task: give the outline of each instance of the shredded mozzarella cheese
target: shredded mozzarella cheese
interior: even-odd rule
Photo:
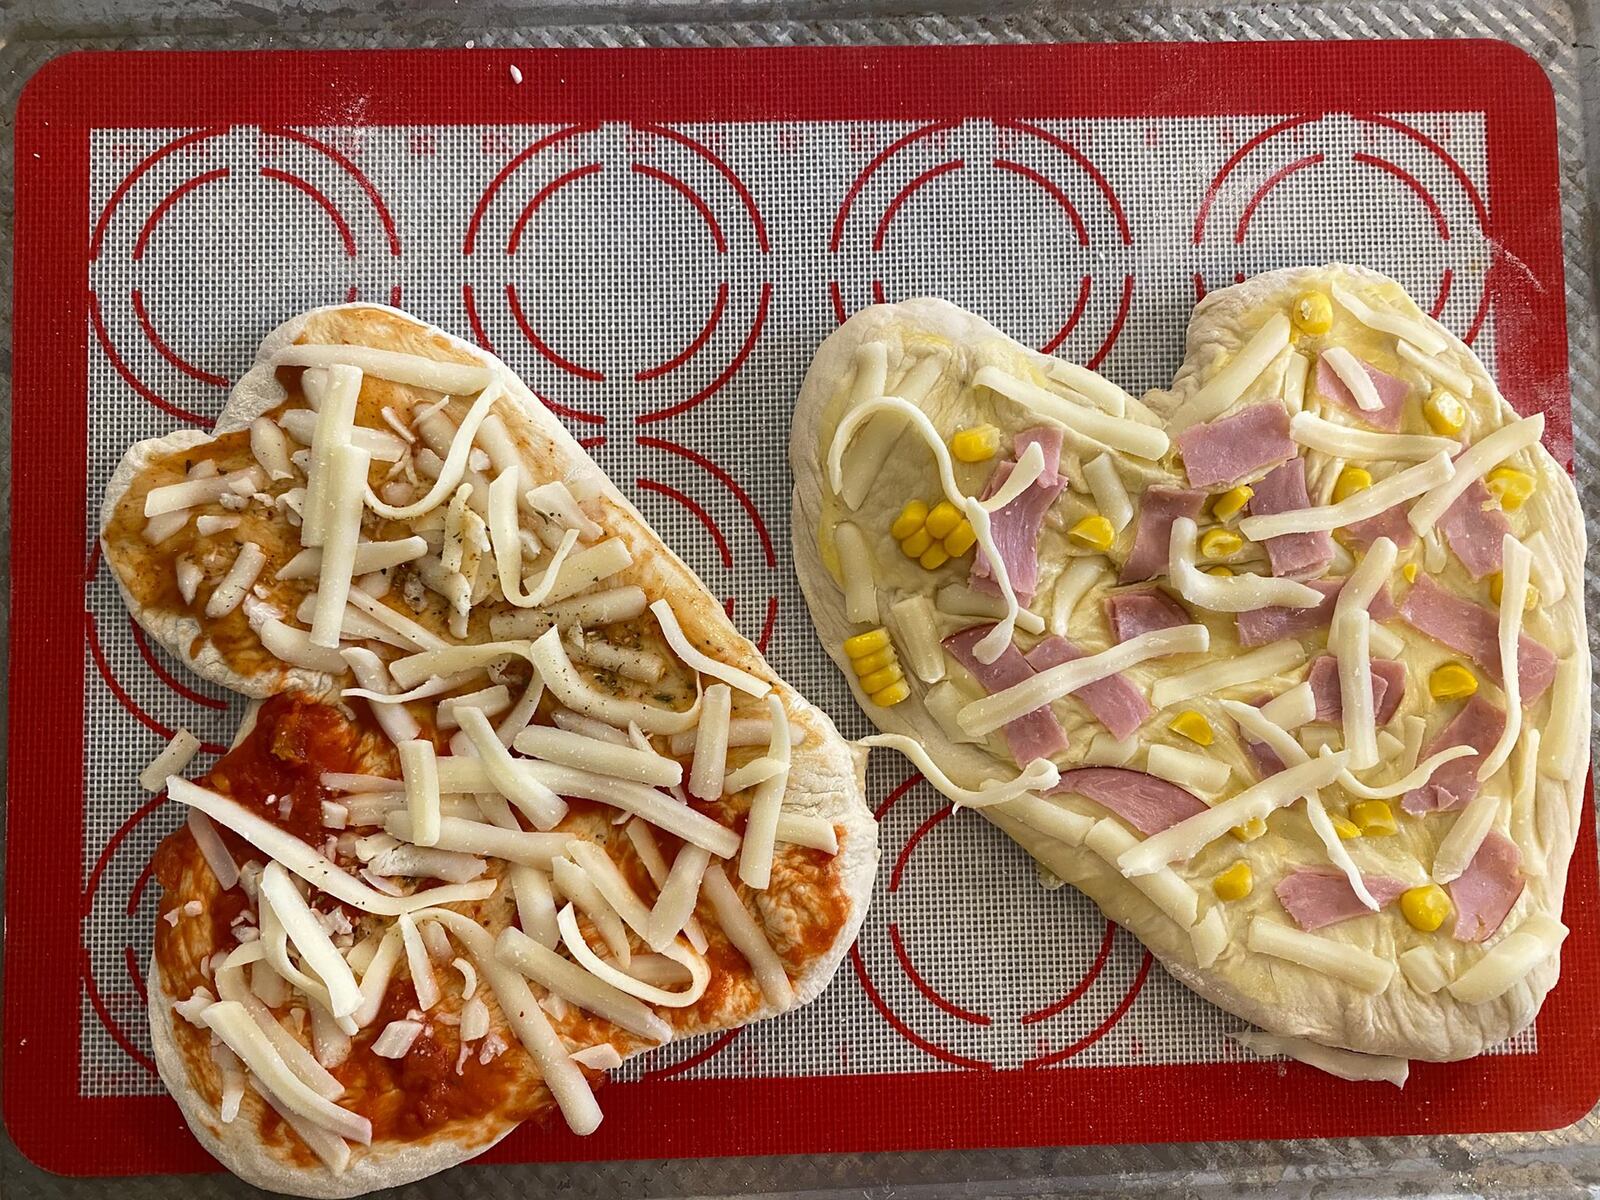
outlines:
[[[1248,517],[1239,523],[1240,533],[1253,540],[1261,542],[1284,534],[1328,531],[1348,526],[1379,515],[1391,507],[1437,488],[1454,477],[1458,471],[1448,453],[1442,452],[1422,462],[1397,472],[1333,504]]]
[[[1211,420],[1233,406],[1289,345],[1290,321],[1284,312],[1274,312],[1233,356],[1223,368],[1215,373],[1175,414],[1168,427],[1175,434],[1193,425]]]
[[[1248,573],[1225,577],[1214,576],[1199,570],[1196,564],[1196,524],[1191,518],[1180,517],[1173,522],[1170,535],[1168,572],[1172,583],[1184,600],[1208,612],[1234,613],[1276,606],[1300,608],[1317,607],[1324,599],[1321,593],[1304,584],[1289,579]]]
[[[1328,420],[1309,412],[1299,412],[1290,422],[1290,436],[1298,444],[1339,458],[1379,462],[1391,460],[1419,462],[1427,460],[1442,452],[1450,453],[1458,448],[1453,439],[1428,435],[1409,435],[1360,429]]]
[[[987,388],[1012,400],[1026,409],[1077,434],[1116,450],[1149,460],[1160,459],[1170,446],[1167,434],[1159,428],[1085,406],[993,366],[979,368],[971,383],[974,388]]]
[[[1454,460],[1453,471],[1443,479],[1436,482],[1408,511],[1408,522],[1419,535],[1432,530],[1435,524],[1472,483],[1482,478],[1494,467],[1513,455],[1537,445],[1543,436],[1544,414],[1538,413],[1499,428],[1474,443]]]
[[[1251,919],[1246,945],[1250,950],[1288,961],[1348,983],[1365,992],[1376,994],[1387,988],[1395,972],[1395,964],[1369,951],[1315,934],[1302,931],[1262,916]]]
[[[881,747],[896,750],[913,763],[933,787],[956,807],[980,808],[1003,803],[1030,792],[1042,792],[1059,783],[1059,770],[1045,758],[1036,759],[1010,780],[990,780],[977,790],[967,789],[956,784],[933,760],[921,743],[903,735],[891,734],[877,734],[861,739],[859,744],[868,747]]]

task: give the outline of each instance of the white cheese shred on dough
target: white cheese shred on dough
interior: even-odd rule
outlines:
[[[739,870],[740,880],[753,890],[764,890],[770,885],[779,816],[788,782],[791,751],[789,723],[780,699],[776,695],[766,697],[772,717],[773,736],[766,757],[781,764],[781,770],[759,783],[752,799],[742,844]]]
[[[1343,981],[1369,994],[1381,993],[1388,987],[1396,970],[1395,963],[1361,948],[1297,929],[1263,916],[1256,916],[1251,921],[1247,937],[1247,949],[1278,958]]]
[[[1247,517],[1240,522],[1239,529],[1244,536],[1258,542],[1286,534],[1331,531],[1377,516],[1395,505],[1427,493],[1452,479],[1458,469],[1447,452],[1440,452],[1430,458],[1395,473],[1333,504]]]
[[[1330,754],[1272,775],[1235,796],[1145,839],[1117,860],[1119,869],[1130,878],[1156,871],[1174,862],[1189,860],[1218,837],[1256,817],[1264,820],[1270,813],[1297,800],[1308,791],[1333,783],[1345,765],[1348,757],[1342,752]]]
[[[1494,945],[1474,964],[1449,983],[1448,988],[1457,1001],[1467,1004],[1486,1003],[1497,998],[1520,982],[1531,971],[1559,950],[1569,931],[1562,923],[1542,913],[1535,913],[1526,918],[1517,928]]]
[[[1305,661],[1305,649],[1297,639],[1285,639],[1237,655],[1221,662],[1210,662],[1185,672],[1160,678],[1152,687],[1151,698],[1154,708],[1163,709],[1197,696],[1209,696],[1223,690],[1272,678],[1296,669]]]
[[[1098,410],[1057,394],[994,366],[985,366],[978,370],[972,380],[973,388],[987,388],[1006,397],[1028,410],[1081,436],[1116,450],[1147,460],[1157,460],[1167,453],[1170,443],[1167,433],[1156,427]]]
[[[1198,919],[1199,896],[1194,888],[1169,867],[1163,866],[1157,870],[1132,877],[1128,880],[1153,903],[1182,928],[1189,931]],[[1118,869],[1119,861],[1138,846],[1137,836],[1113,818],[1107,817],[1096,822],[1085,838],[1085,845],[1114,869]]]
[[[1485,782],[1506,763],[1522,729],[1523,719],[1518,653],[1531,567],[1531,556],[1525,546],[1508,532],[1503,538],[1503,585],[1498,617],[1498,637],[1506,716],[1499,738],[1479,766],[1478,779]]]
[[[960,787],[937,765],[920,742],[899,734],[875,734],[862,739],[859,744],[870,748],[881,747],[895,750],[912,762],[934,788],[957,808],[979,808],[1004,803],[1025,794],[1045,791],[1059,783],[1059,770],[1047,758],[1036,759],[1015,776],[1008,780],[990,781],[977,790]]]
[[[708,865],[702,881],[702,889],[725,936],[750,965],[764,998],[778,1009],[791,1008],[795,999],[792,985],[781,961],[759,923],[751,915],[718,863]]]
[[[667,643],[678,657],[687,665],[701,673],[723,681],[732,687],[758,698],[764,697],[771,689],[771,684],[748,672],[710,657],[690,642],[670,604],[664,598],[653,602],[649,607],[656,618]]]
[[[1454,460],[1452,473],[1431,487],[1408,511],[1408,521],[1415,532],[1421,535],[1430,532],[1436,523],[1472,483],[1484,477],[1491,469],[1511,456],[1539,444],[1544,430],[1544,415],[1537,413],[1499,428],[1477,441]]]
[[[1174,434],[1218,416],[1234,405],[1289,345],[1290,321],[1284,312],[1274,312],[1226,364],[1180,407],[1168,426]]]
[[[1324,599],[1321,593],[1302,583],[1284,578],[1249,573],[1220,578],[1201,572],[1196,565],[1197,525],[1191,518],[1179,517],[1173,523],[1170,531],[1168,573],[1174,586],[1186,601],[1206,611],[1218,613],[1237,613],[1269,607],[1311,608],[1320,605]]]
[[[1015,685],[968,704],[957,717],[963,729],[972,736],[982,736],[1083,687],[1154,659],[1180,654],[1203,653],[1209,649],[1209,629],[1202,623],[1149,631],[1105,650],[1046,669]]]
[[[853,623],[876,624],[879,620],[879,610],[873,558],[861,528],[853,522],[841,521],[834,528],[834,540],[838,553],[844,593],[846,618]]]

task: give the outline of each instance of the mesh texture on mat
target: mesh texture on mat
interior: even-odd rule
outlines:
[[[367,128],[96,131],[91,147],[92,321],[87,545],[106,478],[130,442],[213,417],[262,336],[282,318],[345,297],[390,302],[499,352],[557,412],[789,678],[855,736],[869,728],[815,640],[789,566],[785,417],[815,346],[845,313],[881,298],[937,293],[976,310],[1023,341],[1099,367],[1132,392],[1165,383],[1181,358],[1185,319],[1202,291],[1278,266],[1342,256],[1390,272],[1494,365],[1494,321],[1482,303],[1489,252],[1480,216],[1486,153],[1479,114],[1389,114],[1392,124],[1350,117],[1055,121],[1005,126],[977,119],[942,128],[872,122],[679,126]],[[884,870],[857,952],[814,1006],[728,1038],[697,1040],[633,1061],[622,1074],[725,1077],[919,1071],[1043,1060],[1096,1066],[1229,1060],[1237,1054],[1223,1035],[1240,1024],[1183,989],[1073,890],[1042,891],[1023,854],[973,814],[951,816],[925,784],[903,791],[907,765],[880,752],[869,775],[874,805],[898,793],[883,819]],[[86,664],[85,877],[94,887],[83,933],[94,994],[83,997],[81,1087],[90,1096],[154,1092],[139,985],[156,905],[143,873],[156,841],[180,820],[172,805],[144,809],[132,779],[179,724],[214,744],[227,741],[239,707],[136,638],[109,573],[100,566],[86,588],[95,641]],[[187,138],[127,185],[136,164]]]

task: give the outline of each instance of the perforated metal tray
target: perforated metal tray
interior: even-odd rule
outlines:
[[[1593,91],[1600,83],[1593,37],[1595,8],[1533,3],[1502,7],[1481,2],[1445,9],[1429,4],[1309,4],[1254,8],[1034,6],[951,7],[944,15],[886,15],[886,5],[790,6],[780,21],[772,5],[557,7],[422,11],[389,2],[360,13],[312,0],[285,17],[248,5],[201,0],[119,7],[90,0],[15,0],[0,57],[0,90],[5,100],[5,229],[11,229],[11,131],[16,97],[33,70],[53,56],[77,48],[246,48],[257,47],[730,45],[1113,40],[1241,40],[1295,38],[1498,37],[1520,46],[1545,66],[1555,91],[1561,152],[1576,469],[1587,512],[1599,515],[1596,382],[1594,168],[1585,163],[1584,140],[1600,131]],[[499,1197],[553,1189],[579,1195],[868,1194],[947,1196],[1018,1194],[1137,1195],[1172,1192],[1185,1195],[1513,1195],[1579,1193],[1600,1185],[1600,1120],[1593,1114],[1566,1130],[1545,1134],[1301,1142],[1245,1142],[1034,1150],[730,1159],[464,1169],[405,1190],[421,1197],[479,1191]],[[243,1195],[249,1190],[228,1176],[95,1181],[63,1179],[33,1168],[0,1132],[0,1196],[111,1195]],[[2,300],[7,354],[0,364],[9,382],[10,292]],[[9,420],[0,434],[9,461]]]

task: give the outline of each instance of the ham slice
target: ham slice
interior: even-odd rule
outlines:
[[[1406,501],[1385,510],[1374,517],[1343,527],[1343,540],[1348,547],[1364,550],[1381,537],[1387,537],[1400,549],[1408,548],[1416,543],[1418,536],[1407,520],[1407,511],[1412,501]]]
[[[1481,942],[1495,934],[1524,890],[1525,881],[1520,869],[1520,851],[1516,844],[1497,831],[1491,829],[1464,873],[1447,886],[1457,915],[1452,932],[1455,939],[1471,942]]]
[[[1071,694],[1118,740],[1131,736],[1150,715],[1151,709],[1144,695],[1123,675],[1119,673],[1083,686]],[[1082,657],[1084,652],[1061,637],[1053,636],[1042,641],[1026,655],[1025,662],[1037,673],[1050,668]]]
[[[1361,409],[1350,391],[1325,359],[1319,356],[1316,377],[1316,390],[1323,396],[1339,404],[1362,422],[1382,430],[1395,431],[1400,427],[1403,406],[1410,392],[1410,385],[1404,381],[1379,370],[1364,362],[1361,363],[1382,402],[1383,408],[1371,411]]]
[[[1392,719],[1405,695],[1406,675],[1404,663],[1397,660],[1375,659],[1371,661],[1372,675],[1372,690],[1376,725],[1382,727]],[[1314,660],[1308,676],[1316,706],[1315,721],[1339,723],[1343,718],[1341,689],[1336,656],[1325,653]]]
[[[1420,758],[1426,758],[1455,746],[1469,745],[1478,751],[1477,757],[1464,756],[1441,765],[1426,784],[1405,794],[1401,808],[1412,814],[1455,810],[1465,806],[1478,792],[1478,765],[1499,739],[1505,723],[1505,713],[1479,695],[1474,695],[1444,729],[1421,750]]]
[[[1140,501],[1133,547],[1120,572],[1119,582],[1124,584],[1146,580],[1165,571],[1169,558],[1172,523],[1180,517],[1197,519],[1208,496],[1204,491],[1151,486],[1145,490]]]
[[[1498,616],[1496,611],[1450,593],[1425,575],[1421,575],[1399,607],[1399,614],[1418,631],[1451,649],[1472,658],[1496,684],[1502,682],[1499,645]],[[1525,705],[1533,704],[1553,681],[1557,666],[1556,654],[1526,635],[1520,635],[1517,652],[1521,702]]]
[[[1060,426],[1040,426],[1018,433],[1014,439],[1014,458],[1020,460],[1029,445],[1038,444],[1044,457],[1044,469],[1038,480],[1039,485],[1053,486],[1058,482],[1060,453],[1063,445],[1064,431]]]
[[[1115,640],[1120,643],[1145,633],[1182,626],[1193,622],[1191,616],[1178,601],[1157,586],[1109,593],[1104,599],[1105,612]]]
[[[1235,619],[1239,642],[1246,647],[1262,646],[1287,637],[1302,635],[1327,626],[1331,623],[1335,605],[1345,581],[1341,579],[1307,580],[1308,586],[1324,595],[1324,601],[1314,607],[1301,609],[1274,606],[1236,614]],[[1386,585],[1377,592],[1368,610],[1374,621],[1391,620],[1398,613]]]
[[[1057,475],[1054,484],[1044,484],[1042,477],[1010,503],[991,515],[991,532],[1019,601],[1025,605],[1031,602],[1038,586],[1038,541],[1044,516],[1066,485]],[[969,578],[993,590],[998,590],[991,580],[992,567],[982,547],[977,550]],[[1016,463],[1002,462],[993,470],[982,498],[988,498],[998,491],[1015,467]]]
[[[1503,538],[1510,530],[1510,524],[1481,481],[1474,481],[1439,519],[1439,527],[1451,549],[1475,581],[1500,570],[1503,564]]]
[[[1249,406],[1230,416],[1207,423],[1190,426],[1176,436],[1190,486],[1204,488],[1229,486],[1262,468],[1282,463],[1296,455],[1296,446],[1289,436],[1289,416],[1282,403],[1274,401]]]
[[[1303,930],[1314,930],[1372,912],[1355,893],[1346,875],[1341,872],[1314,868],[1295,870],[1279,882],[1274,890],[1283,907]],[[1408,887],[1403,881],[1391,877],[1362,874],[1362,882],[1381,908],[1393,903]]]
[[[1025,681],[1036,673],[1014,645],[1009,645],[994,663],[979,663],[972,649],[992,629],[993,625],[979,625],[960,631],[946,639],[943,644],[956,660],[971,673],[988,692],[994,693]],[[1017,764],[1022,767],[1039,758],[1046,758],[1066,750],[1069,743],[1065,733],[1047,705],[1021,716],[1003,727],[1002,734]]]
[[[1287,534],[1267,539],[1265,545],[1272,573],[1277,576],[1300,580],[1320,577],[1333,558],[1333,541],[1328,531]],[[1305,479],[1304,460],[1296,456],[1276,468],[1257,483],[1248,506],[1251,515],[1268,515],[1307,508],[1311,505]]]
[[[1125,768],[1088,767],[1061,772],[1059,783],[1048,794],[1077,794],[1099,804],[1146,836],[1152,835],[1206,810],[1207,806],[1199,799],[1182,787],[1144,772]]]

